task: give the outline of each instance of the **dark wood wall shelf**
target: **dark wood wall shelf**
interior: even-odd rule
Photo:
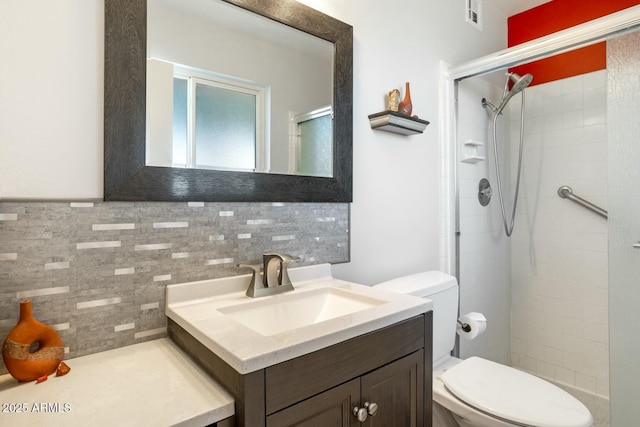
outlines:
[[[396,112],[396,111],[387,110],[381,112],[369,115],[370,124],[372,129],[395,133],[405,135],[411,135],[423,133],[424,130],[429,123],[428,121]]]

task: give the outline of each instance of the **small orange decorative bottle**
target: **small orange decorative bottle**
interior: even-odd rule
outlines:
[[[31,302],[28,300],[20,302],[20,314],[18,323],[10,332],[3,343],[2,354],[5,365],[10,374],[20,382],[26,382],[35,380],[43,376],[54,373],[64,357],[64,344],[58,333],[52,328],[36,320],[33,316]],[[30,349],[35,342],[39,347],[35,350]]]
[[[410,92],[410,83],[406,82],[404,99],[399,103],[398,108],[398,112],[404,114],[408,116],[411,116],[412,110],[412,104]]]

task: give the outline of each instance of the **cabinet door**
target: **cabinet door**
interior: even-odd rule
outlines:
[[[355,427],[359,425],[352,411],[360,403],[360,378],[348,382],[271,415],[267,417],[266,427],[282,427],[286,426],[307,427]]]
[[[363,406],[366,402],[377,404],[377,410],[374,415],[370,415],[363,424],[364,427],[423,427],[424,423],[423,411],[424,407],[424,395],[423,350],[420,350],[374,371],[362,377],[362,395],[361,399]]]

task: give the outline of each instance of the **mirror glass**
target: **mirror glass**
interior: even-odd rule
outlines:
[[[174,28],[182,18],[176,10],[161,30],[150,23],[149,39],[163,39],[166,43],[151,47],[147,43],[147,0],[105,0],[104,173],[104,200],[113,201],[305,202],[327,202],[348,203],[352,201],[353,117],[353,27],[294,0],[199,0],[199,4],[215,4],[216,12],[204,12],[199,7],[197,19],[202,20],[208,15],[222,15],[222,9],[229,8],[241,14],[227,17],[217,23],[194,21],[178,30]],[[230,59],[211,64],[192,59],[196,50],[208,52],[209,62],[214,63],[232,51],[236,57],[250,51],[248,47],[238,47],[234,42],[249,35],[218,35],[214,42],[201,36],[207,27],[228,27],[233,22],[253,30],[264,29],[256,42],[263,47],[247,56],[261,55],[262,62],[230,66]],[[286,85],[259,75],[257,69],[271,67],[271,75],[279,76],[300,65],[320,68],[319,59],[310,59],[320,50],[329,53],[330,60],[325,58],[327,72],[311,81],[305,80],[307,71],[286,77]],[[274,39],[297,46],[297,51],[276,57],[266,41]],[[147,83],[147,67],[160,69],[158,80],[152,75]],[[165,85],[171,89],[158,92],[150,88]],[[277,97],[294,103],[277,106]],[[321,142],[326,134],[331,135],[330,146]],[[276,136],[275,128],[285,128],[284,136]],[[207,143],[211,135],[216,135],[216,145]],[[193,108],[200,117],[192,124]],[[146,144],[147,133],[153,142],[151,147]],[[197,0],[181,0],[178,4],[183,5]],[[318,88],[319,98],[309,95]],[[291,29],[298,35],[282,32]],[[147,126],[147,117],[154,122]]]
[[[330,42],[219,0],[147,0],[146,166],[154,166],[333,177],[333,90],[334,44]]]

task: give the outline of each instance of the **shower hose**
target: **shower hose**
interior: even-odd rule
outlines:
[[[523,89],[521,99],[521,110],[520,133],[519,151],[518,160],[517,172],[513,205],[510,222],[508,223],[506,213],[501,179],[500,164],[497,143],[497,135],[496,124],[499,113],[494,114],[493,123],[493,143],[498,193],[505,233],[509,238],[513,232],[520,185],[523,150],[524,132],[525,102],[525,94]]]

